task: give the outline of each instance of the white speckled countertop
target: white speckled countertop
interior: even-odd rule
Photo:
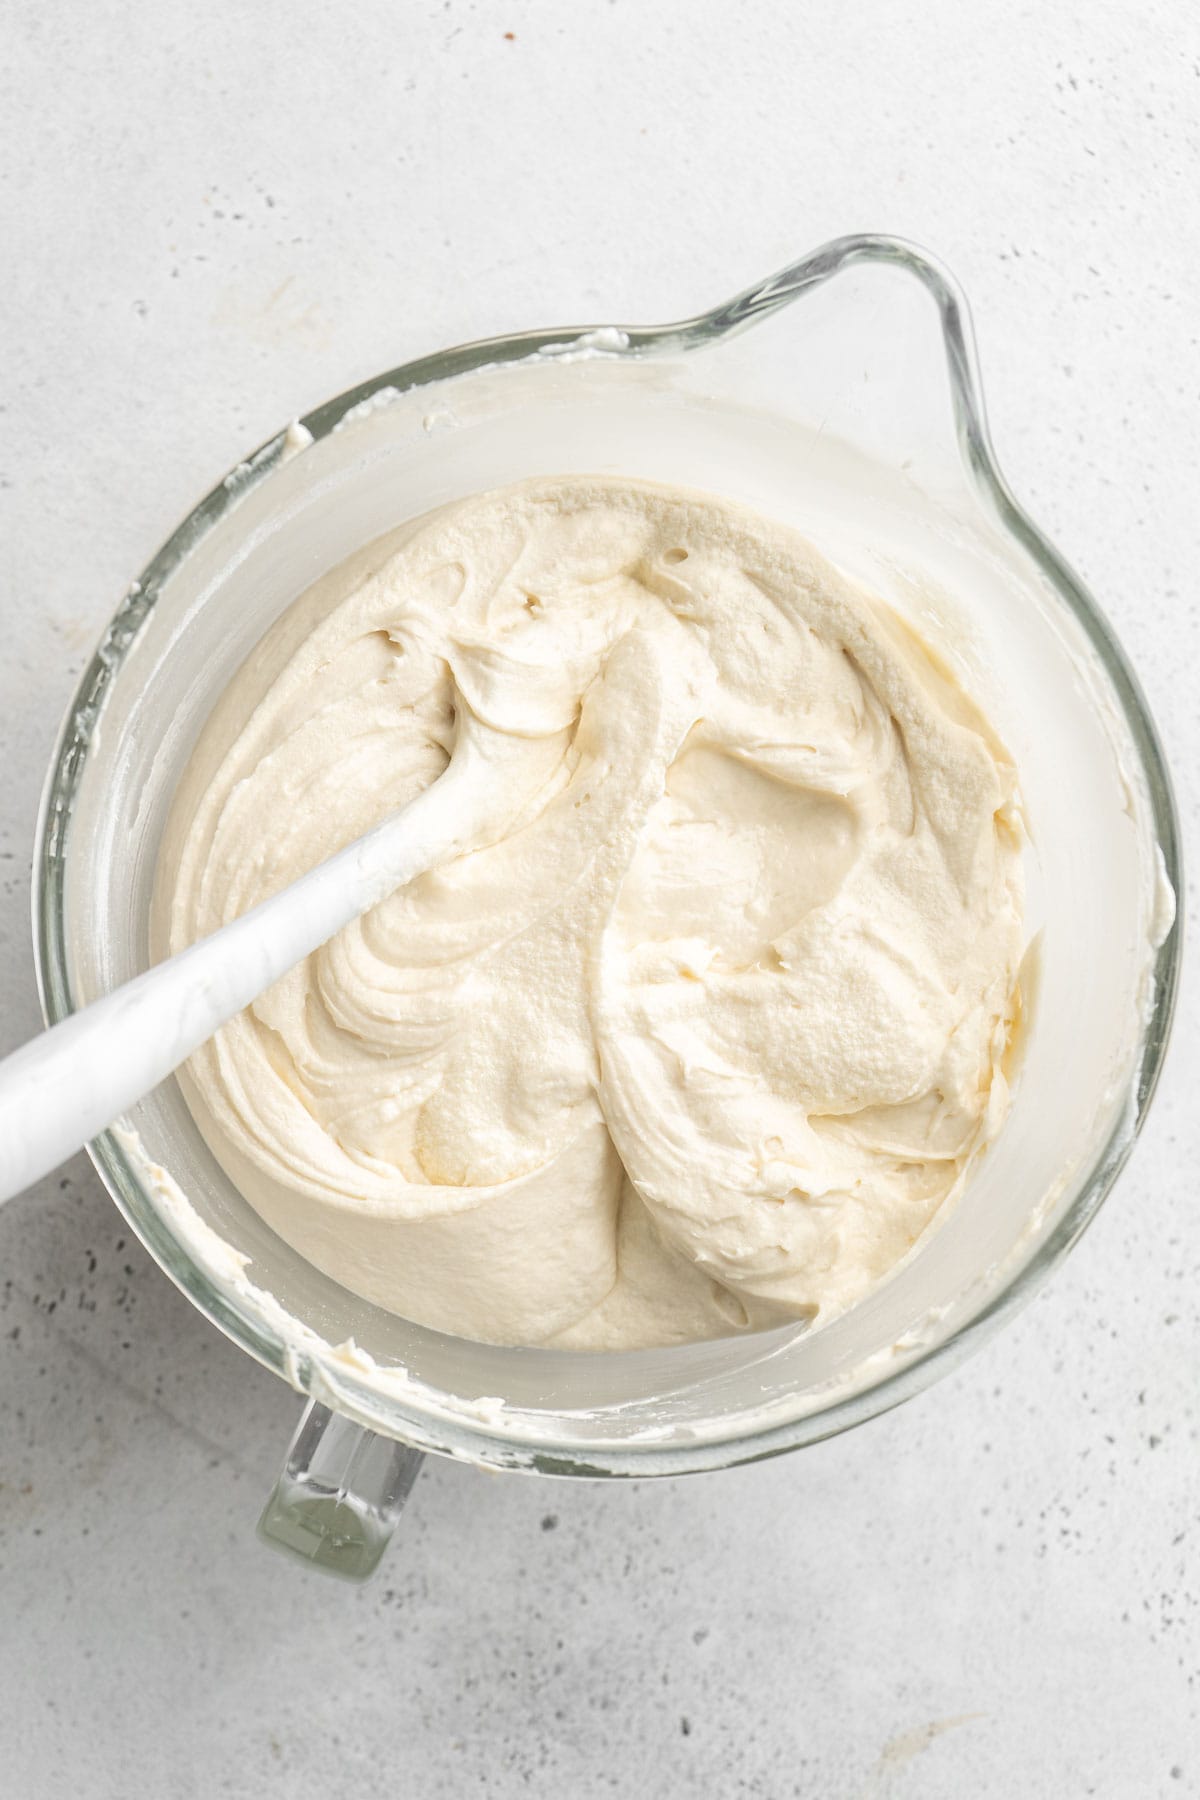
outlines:
[[[42,771],[77,672],[129,579],[211,480],[294,413],[386,365],[448,343],[535,323],[675,316],[699,308],[835,233],[876,227],[917,238],[946,258],[973,297],[998,450],[1015,487],[1089,581],[1116,622],[1158,714],[1193,845],[1200,797],[1200,324],[1200,26],[1191,0],[1093,0],[1086,13],[1003,0],[714,3],[703,0],[365,0],[349,11],[307,0],[45,8],[14,0],[1,104],[6,368],[0,414],[0,1048],[38,1024],[27,924],[30,847]],[[567,1487],[428,1464],[383,1574],[354,1592],[258,1547],[252,1527],[299,1408],[294,1396],[218,1337],[150,1264],[81,1158],[0,1214],[0,1793],[21,1800],[318,1795],[803,1796],[808,1800],[1200,1796],[1200,1118],[1197,983],[1188,977],[1157,1107],[1130,1169],[1073,1258],[1013,1328],[926,1396],[860,1431],[786,1460],[679,1483]]]

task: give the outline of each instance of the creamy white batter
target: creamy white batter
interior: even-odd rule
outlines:
[[[456,503],[378,542],[311,590],[269,634],[214,713],[180,788],[159,869],[164,936],[175,950],[237,916],[410,800],[443,769],[464,707],[495,771],[495,826],[468,855],[410,884],[293,971],[193,1057],[182,1079],[190,1106],[219,1159],[258,1211],[300,1253],[358,1294],[419,1322],[487,1341],[605,1349],[669,1343],[837,1314],[890,1271],[959,1188],[1008,1109],[1004,1066],[1018,1010],[1023,897],[1014,769],[974,704],[904,623],[841,576],[795,533],[713,497],[620,479],[539,479]]]

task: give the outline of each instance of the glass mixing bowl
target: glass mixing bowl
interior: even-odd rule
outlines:
[[[177,779],[217,695],[272,621],[316,578],[396,523],[461,495],[535,474],[610,471],[717,491],[795,525],[942,646],[1017,758],[1033,845],[1028,873],[1030,918],[1039,931],[1034,1002],[1012,1114],[960,1201],[875,1293],[831,1325],[622,1355],[495,1348],[435,1333],[369,1306],[308,1265],[258,1218],[211,1157],[172,1079],[90,1147],[103,1180],[147,1249],[212,1323],[312,1400],[264,1522],[267,1534],[348,1575],[374,1564],[423,1451],[560,1476],[645,1476],[717,1468],[809,1444],[892,1407],[948,1368],[1014,1311],[1082,1232],[1110,1187],[1144,1118],[1163,1055],[1176,987],[1180,932],[1170,924],[1180,871],[1176,817],[1160,746],[1137,683],[1093,599],[1009,494],[989,446],[965,301],[950,276],[922,252],[889,237],[853,237],[827,245],[711,312],[668,327],[533,332],[449,350],[389,372],[322,406],[240,464],[190,515],[127,594],[83,679],[54,755],[39,828],[35,898],[36,949],[46,1018],[54,1021],[147,966],[150,895],[158,843]]]

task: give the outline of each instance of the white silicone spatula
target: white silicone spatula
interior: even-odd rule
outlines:
[[[426,870],[467,850],[488,822],[487,785],[479,778],[484,757],[470,711],[460,709],[454,754],[444,773],[408,806],[245,915],[69,1017],[0,1061],[0,1201],[11,1197],[63,1161],[157,1085],[225,1023],[285,973],[357,917]]]

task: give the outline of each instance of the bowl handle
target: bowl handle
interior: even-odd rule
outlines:
[[[380,1561],[424,1460],[421,1452],[362,1427],[316,1401],[310,1399],[291,1442],[283,1468],[258,1524],[259,1537],[267,1543],[346,1580],[362,1581],[372,1574]]]

